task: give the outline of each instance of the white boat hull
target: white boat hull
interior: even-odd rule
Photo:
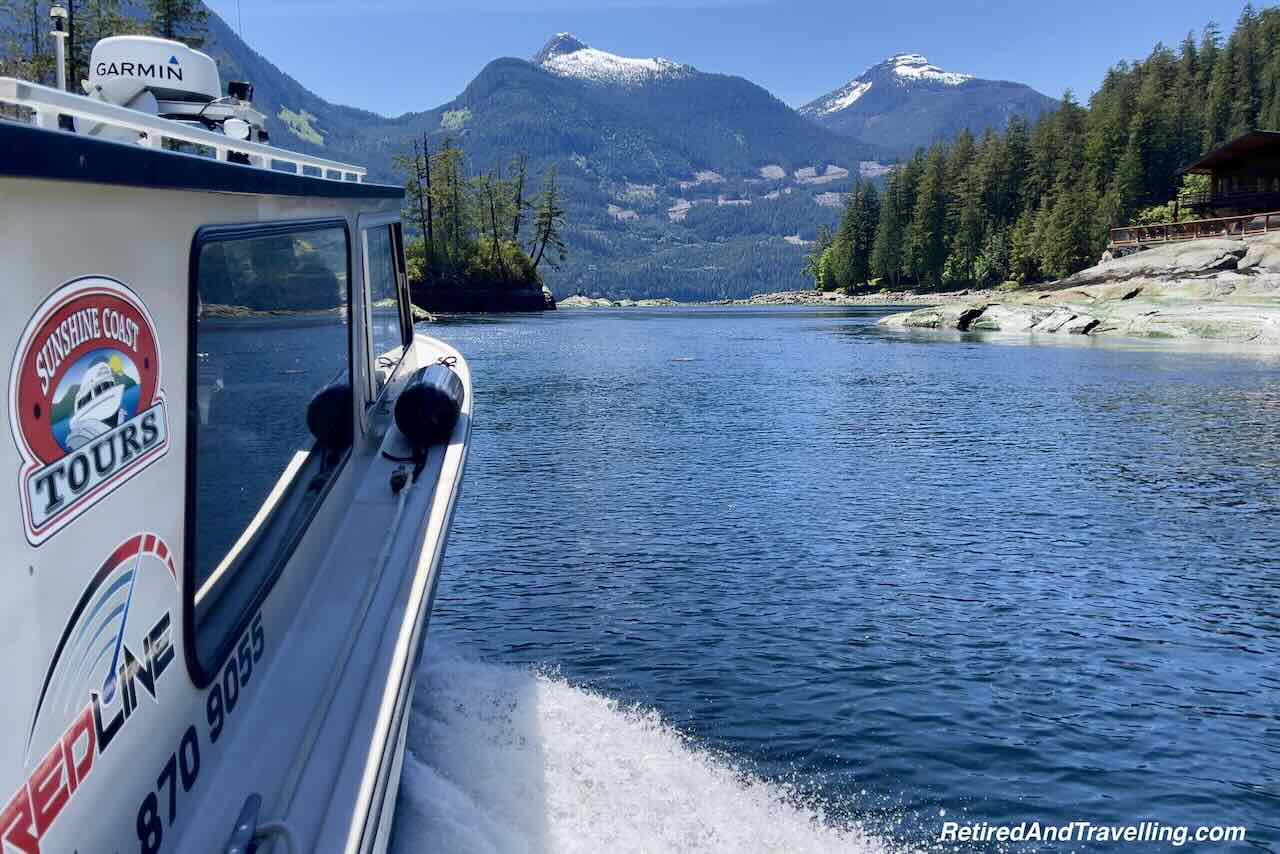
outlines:
[[[191,157],[45,131],[17,130],[0,121],[1,255],[15,285],[0,316],[0,336],[16,354],[9,368],[11,441],[0,442],[0,484],[23,508],[0,529],[0,547],[13,564],[0,605],[0,644],[9,654],[0,666],[8,697],[0,707],[0,847],[7,851],[214,851],[229,839],[247,800],[261,798],[260,824],[288,834],[301,852],[377,852],[385,849],[390,831],[411,693],[468,449],[472,410],[471,376],[463,356],[436,338],[417,334],[376,400],[368,332],[360,229],[398,219],[401,201],[395,189],[271,175],[261,179],[272,192],[246,191],[246,167],[220,163],[197,169],[204,186],[161,186],[169,168],[190,185]],[[194,234],[209,226],[309,222],[337,222],[348,232],[354,439],[344,463],[263,593],[254,599],[234,648],[204,680],[193,663],[193,604],[200,591],[183,569],[188,546],[189,419],[208,420],[211,402],[192,385],[194,305],[188,288]],[[29,403],[58,357],[41,335],[64,322],[79,335],[103,335],[106,347],[130,347],[141,376],[137,412],[121,418],[123,387],[98,399],[71,424],[72,451],[50,438],[49,405]],[[397,496],[387,485],[408,449],[392,418],[391,405],[415,369],[449,358],[467,394],[449,442],[429,448],[419,477]],[[75,146],[74,174],[35,174],[62,164],[59,146]],[[146,165],[137,184],[113,159]],[[279,836],[267,833],[258,850],[284,851]],[[81,235],[40,252],[50,235]],[[340,186],[315,193],[306,181]],[[107,690],[106,672],[122,677]]]

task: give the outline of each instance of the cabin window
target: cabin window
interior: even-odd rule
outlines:
[[[368,228],[363,231],[366,281],[368,285],[368,307],[367,324],[369,332],[370,376],[370,400],[376,399],[399,365],[405,349],[412,340],[412,329],[401,243],[400,224],[395,223]]]
[[[350,381],[349,289],[349,245],[344,223],[334,223],[205,230],[198,235],[194,251],[188,411],[188,459],[186,556],[188,663],[199,684],[206,684],[219,669],[302,536],[345,460],[347,449],[319,443],[308,426],[308,408],[318,391]],[[334,410],[355,417],[349,403]]]

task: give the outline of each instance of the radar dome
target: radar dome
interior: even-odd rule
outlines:
[[[208,103],[221,97],[221,82],[216,64],[212,58],[179,42],[147,36],[116,36],[100,40],[92,50],[88,80],[85,85],[87,94],[98,94],[111,103],[127,106],[145,92],[149,92],[159,101]]]

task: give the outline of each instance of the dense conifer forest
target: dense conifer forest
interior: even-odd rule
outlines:
[[[989,132],[977,139],[965,131],[950,143],[919,151],[891,175],[882,190],[865,183],[851,193],[836,232],[821,234],[807,268],[820,288],[991,286],[1007,282],[1026,283],[1062,278],[1096,262],[1106,246],[1108,228],[1133,222],[1167,221],[1173,218],[1175,197],[1205,190],[1204,177],[1179,175],[1178,169],[1214,147],[1256,128],[1280,129],[1280,7],[1259,12],[1247,5],[1233,31],[1225,40],[1215,23],[1188,37],[1175,49],[1159,43],[1145,60],[1115,65],[1086,107],[1067,94],[1060,108],[1030,126],[1015,118],[1003,133]]]

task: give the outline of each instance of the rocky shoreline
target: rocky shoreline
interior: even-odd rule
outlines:
[[[578,294],[559,300],[557,304],[559,308],[568,309],[603,308],[664,307],[677,306],[682,304],[669,299],[644,299],[640,300],[626,299],[617,301],[604,298],[594,298]]]
[[[678,306],[922,306],[882,318],[878,323],[889,328],[942,330],[1214,342],[1280,350],[1280,233],[1237,239],[1204,239],[1167,245],[1104,261],[1059,282],[1013,290],[964,290],[946,293],[884,292],[851,296],[807,290],[758,294],[746,299],[681,304],[668,299],[619,300],[573,296],[560,301],[561,308],[644,308]]]
[[[1201,340],[1270,348],[1280,348],[1280,235],[1263,235],[1242,240],[1206,239],[1159,247],[1101,263],[1061,281],[1037,288],[977,297],[888,316],[879,321],[885,327],[1131,338]]]
[[[909,291],[887,291],[871,294],[850,295],[810,290],[798,290],[757,294],[745,299],[682,303],[668,299],[614,300],[576,295],[560,300],[558,304],[560,308],[632,308],[710,306],[804,306],[808,307],[841,306],[932,305],[992,296],[996,292],[981,290],[966,290],[944,293],[917,293]]]

